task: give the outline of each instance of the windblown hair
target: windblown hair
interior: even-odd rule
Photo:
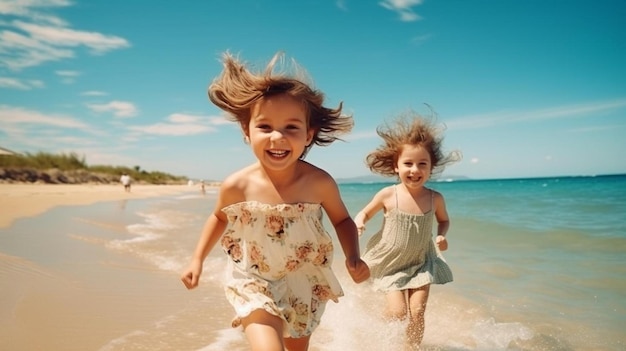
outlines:
[[[222,56],[223,71],[211,84],[208,91],[210,101],[228,114],[231,121],[238,122],[246,135],[248,131],[252,108],[258,102],[265,98],[281,94],[287,95],[304,104],[307,115],[308,128],[315,130],[312,142],[299,157],[303,159],[314,143],[323,147],[339,139],[339,135],[350,132],[354,124],[351,116],[341,114],[342,103],[335,109],[324,107],[324,94],[320,91],[312,88],[303,69],[292,60],[294,73],[290,75],[284,72],[276,72],[275,67],[279,61],[283,63],[283,54],[279,52],[271,60],[264,71],[256,73],[248,69],[245,64],[226,51]]]
[[[385,142],[374,151],[367,155],[366,162],[371,171],[386,176],[396,176],[395,170],[401,152],[404,146],[408,145],[421,146],[430,154],[432,167],[431,171],[431,175],[435,176],[441,174],[446,166],[461,159],[461,153],[455,150],[445,155],[442,149],[443,145],[443,133],[446,127],[436,125],[434,116],[424,117],[412,111],[410,111],[395,119],[392,123],[387,122],[377,128],[377,133]]]

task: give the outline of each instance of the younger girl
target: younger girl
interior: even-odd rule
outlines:
[[[333,257],[333,241],[322,226],[322,208],[326,213],[336,232],[346,258],[347,270],[357,284],[369,278],[369,268],[360,258],[357,229],[342,200],[336,182],[328,173],[304,161],[304,156],[313,144],[328,145],[337,139],[336,135],[350,131],[353,124],[351,116],[341,116],[341,105],[335,110],[323,106],[323,94],[297,79],[273,73],[278,54],[270,62],[264,73],[254,74],[227,52],[223,58],[224,70],[209,87],[209,99],[239,123],[246,141],[257,158],[256,162],[228,176],[221,185],[215,209],[206,221],[190,265],[180,278],[189,290],[198,285],[204,259],[218,242],[229,257],[228,276],[225,289],[227,299],[236,310],[233,327],[241,325],[253,350],[307,350],[311,334],[319,324],[327,301],[336,301],[344,293],[331,268]]]
[[[386,303],[385,318],[392,320],[404,320],[408,313],[407,342],[410,347],[419,347],[424,333],[424,314],[428,298],[430,284],[444,284],[452,281],[452,273],[438,250],[447,250],[446,234],[450,225],[444,197],[439,193],[424,186],[435,169],[440,170],[446,164],[458,159],[458,153],[452,153],[446,156],[442,153],[442,137],[431,121],[417,116],[397,119],[395,124],[377,128],[377,132],[385,143],[367,156],[366,161],[372,171],[387,176],[397,175],[401,183],[383,188],[373,198],[354,218],[360,235],[365,229],[365,223],[382,209],[384,214],[382,229],[369,240],[363,258],[370,268],[374,289],[386,293]],[[437,233],[434,243],[432,237],[433,220],[437,221]]]

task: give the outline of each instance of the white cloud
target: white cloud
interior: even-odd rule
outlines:
[[[106,53],[108,51],[120,48],[125,48],[130,46],[126,40],[120,37],[104,35],[96,32],[89,32],[60,27],[45,26],[18,21],[14,21],[15,26],[28,34],[36,40],[47,43],[54,46],[67,46],[72,47],[82,45],[89,47],[93,53],[98,54]]]
[[[167,122],[161,122],[150,125],[138,126],[132,126],[128,129],[137,134],[166,135],[169,136],[177,136],[201,134],[215,132],[217,126],[234,123],[222,117],[195,115],[180,113],[175,113],[170,115],[166,118]]]
[[[56,74],[63,77],[75,77],[80,75],[80,72],[76,71],[58,70],[60,71],[55,71]]]
[[[8,127],[20,124],[27,124],[44,125],[64,128],[81,129],[85,130],[89,127],[81,121],[68,117],[44,114],[39,112],[22,108],[4,105],[0,105],[0,125],[4,131],[6,125]]]
[[[15,0],[11,1],[0,1],[0,14],[10,16],[14,16],[26,18],[36,22],[41,22],[53,24],[59,26],[65,26],[66,22],[60,18],[43,12],[45,8],[63,7],[70,6],[71,2],[67,0]]]
[[[376,131],[374,130],[369,130],[365,131],[355,131],[348,134],[341,138],[347,141],[353,141],[363,139],[368,139],[377,138],[379,137]]]
[[[117,117],[133,117],[139,112],[133,103],[122,101],[112,101],[105,104],[87,104],[87,107],[93,111],[98,113],[107,112],[111,112]]]
[[[209,120],[210,124],[215,125],[238,125],[224,117],[220,116],[221,117],[209,117]]]
[[[133,126],[129,128],[130,130],[145,134],[159,135],[176,136],[201,134],[214,131],[216,129],[208,125],[193,123],[157,123],[152,125],[142,126]]]
[[[91,145],[96,145],[98,144],[96,139],[92,138],[77,137],[71,136],[57,136],[52,138],[53,139],[55,144],[74,145],[81,147],[83,147]]]
[[[409,22],[414,21],[420,20],[422,18],[414,12],[412,8],[416,6],[420,5],[424,2],[421,0],[382,0],[379,4],[389,10],[396,12],[399,16],[401,21]]]
[[[0,88],[14,89],[21,90],[31,90],[37,88],[44,88],[44,83],[39,80],[29,80],[14,78],[4,77],[0,77]]]
[[[544,120],[562,118],[573,118],[578,117],[626,108],[626,99],[618,99],[613,101],[595,102],[585,104],[577,105],[559,106],[551,108],[527,111],[505,111],[486,114],[478,116],[472,115],[446,121],[446,126],[451,129],[471,129],[491,127],[495,125],[514,123],[529,121]]]
[[[168,116],[167,119],[169,122],[176,123],[194,123],[196,122],[207,123],[211,125],[218,125],[233,124],[235,123],[224,117],[220,116],[210,116],[210,117],[199,115],[195,115],[180,113],[175,113]]]
[[[609,131],[617,129],[622,129],[626,128],[626,124],[615,124],[611,125],[599,125],[580,128],[576,128],[568,129],[567,132],[576,133],[583,133],[594,132],[605,131],[609,130]]]
[[[45,43],[40,42],[29,37],[10,31],[4,31],[0,33],[0,66],[5,66],[13,71],[17,71],[27,67],[36,66],[47,61],[55,61],[74,57],[74,53],[72,50],[57,48]]]
[[[63,70],[61,71],[55,71],[56,74],[62,78],[61,82],[65,84],[71,84],[75,82],[75,78],[79,76],[81,72],[75,71],[71,71]]]
[[[195,122],[201,119],[202,118],[201,116],[189,115],[180,113],[177,113],[169,115],[167,119],[171,122],[176,123],[188,123]]]
[[[100,91],[86,91],[79,94],[82,96],[107,96],[108,94],[108,93]]]
[[[70,6],[71,2],[64,0],[15,0],[0,2],[0,14],[18,19],[2,21],[2,25],[9,28],[0,33],[0,67],[4,66],[14,71],[18,71],[24,68],[36,66],[48,61],[56,61],[74,57],[76,47],[88,47],[92,54],[103,54],[112,50],[130,47],[130,43],[125,39],[120,37],[94,32],[83,31],[70,28],[68,23],[58,17],[45,12],[50,8]]]

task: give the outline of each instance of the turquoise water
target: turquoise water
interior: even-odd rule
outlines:
[[[626,322],[626,175],[613,176],[438,182],[428,185],[444,194],[452,225],[448,233],[449,248],[444,255],[454,274],[454,283],[432,287],[426,314],[425,350],[601,350],[614,351],[626,349],[624,326]],[[60,225],[49,226],[46,231],[63,231],[64,239],[97,235],[105,249],[140,258],[157,269],[170,273],[174,280],[188,263],[207,214],[212,210],[216,194],[210,190],[206,196],[190,195],[166,198],[106,203],[74,208],[57,208],[45,215]],[[247,344],[239,330],[230,328],[231,309],[224,301],[221,285],[225,256],[217,246],[207,258],[200,290],[190,293],[183,309],[174,315],[157,320],[154,327],[131,331],[103,346],[102,350],[248,350]],[[345,271],[341,250],[337,248],[334,266],[346,294],[338,304],[329,303],[321,325],[312,338],[311,351],[376,350],[401,350],[402,325],[385,323],[379,318],[383,305],[383,296],[372,291],[367,284],[353,285]],[[356,214],[384,184],[340,184],[341,193],[352,215]],[[379,229],[382,218],[380,214],[369,222],[361,244]],[[15,247],[13,253],[35,260],[38,255],[33,250],[21,252]],[[6,245],[11,236],[0,230],[0,245]],[[34,230],[35,226],[18,225],[12,230]],[[333,237],[332,227],[327,225],[328,230]],[[127,233],[119,234],[120,226]]]
[[[428,186],[443,193],[446,198],[450,214],[459,219],[471,219],[484,222],[516,227],[538,232],[555,229],[572,230],[583,230],[590,235],[601,237],[626,237],[626,174],[613,176],[516,179],[441,182],[431,182]],[[341,184],[341,190],[346,202],[351,209],[369,200],[370,195],[388,184],[373,183],[375,184]]]
[[[534,335],[523,341],[523,328],[517,330],[517,341],[504,338],[500,346],[487,342],[484,349],[503,349],[510,344],[533,349],[625,349],[623,326],[626,319],[626,176],[615,176],[440,182],[429,185],[444,194],[452,223],[448,236],[451,248],[444,253],[455,274],[455,282],[436,290],[457,294],[470,301],[474,308],[485,312],[494,323],[520,323]],[[342,186],[344,197],[362,199],[366,193],[373,193],[384,184],[351,184]]]

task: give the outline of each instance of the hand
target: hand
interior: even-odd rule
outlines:
[[[444,251],[447,250],[448,246],[448,243],[446,237],[442,235],[437,235],[436,239],[436,243],[440,250],[440,251]]]
[[[360,283],[366,280],[370,277],[370,271],[368,265],[364,261],[357,257],[358,258],[350,258],[346,259],[346,266],[348,271],[352,278],[355,283]]]
[[[196,264],[192,263],[187,270],[181,276],[181,280],[187,289],[192,289],[198,286],[200,276],[202,272],[202,264]]]
[[[355,220],[355,224],[357,228],[358,235],[361,236],[366,229],[364,223],[361,222],[357,220],[356,222]]]

